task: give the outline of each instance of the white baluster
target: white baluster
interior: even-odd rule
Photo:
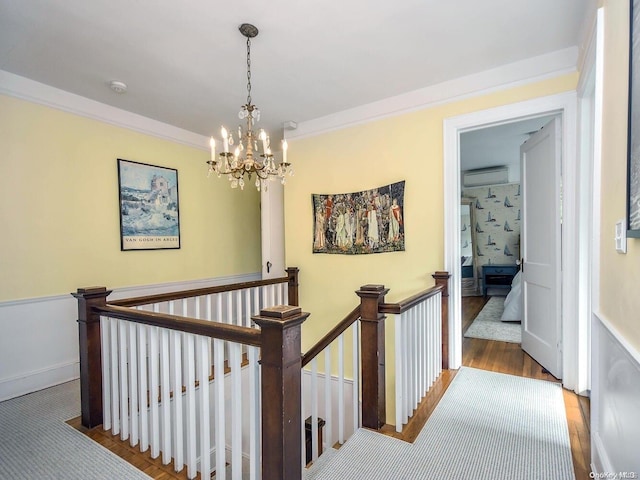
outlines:
[[[410,382],[410,354],[408,336],[409,338],[408,319],[406,313],[401,314],[402,344],[402,359],[403,393],[403,400],[402,404],[403,416],[402,422],[403,424],[407,423],[409,414],[408,410]]]
[[[118,343],[119,347],[119,363],[120,383],[119,387],[120,393],[121,430],[120,435],[121,440],[125,440],[129,438],[129,408],[128,385],[127,347],[127,321],[120,321],[118,331],[119,339]]]
[[[171,418],[170,405],[171,407],[170,394],[171,387],[170,380],[170,360],[169,331],[166,329],[160,329],[160,378],[161,400],[161,422],[162,430],[160,448],[162,452],[162,463],[166,465],[170,462],[172,457],[171,446]]]
[[[352,364],[353,368],[352,372],[353,384],[352,404],[353,412],[353,434],[359,428],[360,424],[359,387],[360,361],[359,327],[359,321],[355,321],[351,327],[352,333]]]
[[[417,309],[413,308],[411,312],[413,318],[414,332],[413,338],[414,344],[414,359],[413,359],[415,367],[415,381],[413,398],[412,407],[412,411],[415,411],[420,395],[420,382],[419,373],[420,362],[419,364],[420,351],[422,347],[419,342],[419,318]]]
[[[407,404],[407,416],[411,416],[411,407],[413,399],[414,389],[414,365],[413,361],[414,357],[413,330],[413,324],[410,310],[406,314],[406,325],[407,331],[406,342],[406,346],[408,354],[407,359],[407,396],[406,400]]]
[[[148,385],[147,345],[147,336],[148,326],[141,324],[137,324],[138,336],[138,344],[137,348],[138,360],[138,395],[140,407],[139,406],[140,438],[140,452],[146,452],[149,447],[149,434],[148,411],[149,405],[148,400],[149,396]]]
[[[324,349],[325,361],[325,422],[326,420],[325,430],[328,448],[331,448],[334,442],[333,439],[333,427],[332,404],[332,396],[331,373],[332,368],[331,361],[331,344]]]
[[[344,339],[342,333],[338,338],[338,371],[339,375],[338,386],[338,423],[339,441],[342,445],[345,441],[344,431],[345,415],[344,381]]]
[[[245,303],[244,320],[245,318],[244,326],[251,327],[251,322],[252,322],[251,318],[252,314],[251,303],[251,295],[252,289],[245,289],[244,293]]]
[[[418,322],[418,334],[419,356],[418,354],[419,373],[418,377],[419,381],[419,395],[418,404],[426,391],[426,377],[427,375],[424,363],[427,353],[430,349],[427,339],[425,329],[425,321],[424,302],[422,302],[416,306]]]
[[[311,364],[311,390],[310,394],[311,400],[311,420],[312,452],[312,459],[314,462],[317,460],[319,452],[318,437],[318,382],[317,361],[317,357],[312,359]],[[307,420],[303,418],[303,427],[306,431],[305,421]],[[306,453],[303,447],[303,455],[306,459]],[[306,446],[306,440],[304,444]]]
[[[182,310],[181,315],[186,317],[190,316],[188,314],[188,302],[187,298],[183,298],[181,302]]]
[[[215,442],[216,460],[215,464],[216,474],[216,480],[226,480],[226,471],[225,467],[226,461],[225,414],[225,396],[224,373],[224,341],[218,339],[214,339],[214,356],[215,354],[214,365],[215,372],[214,379],[214,397],[215,419]],[[222,309],[221,297],[217,306],[221,312]]]
[[[110,369],[111,373],[111,394],[112,416],[112,434],[116,435],[120,433],[120,405],[119,400],[120,396],[119,379],[118,352],[118,323],[121,321],[117,319],[110,319],[110,351],[111,365]]]
[[[249,451],[250,459],[250,480],[259,480],[261,467],[260,460],[260,451],[261,439],[260,426],[261,422],[260,397],[260,376],[258,360],[259,356],[259,349],[255,347],[248,347],[249,373],[249,401],[250,407],[249,418],[250,424],[249,428],[250,440]],[[255,289],[256,294],[259,291]]]
[[[441,320],[436,316],[437,306],[437,294],[429,299],[428,306],[428,320],[430,353],[428,361],[429,380],[428,387],[429,389],[438,376],[437,359],[437,352],[441,347],[437,334],[437,323]]]
[[[260,289],[261,288],[257,287],[253,289],[253,309],[252,314],[257,316],[260,312]]]
[[[235,321],[232,321],[231,323],[241,327],[244,324],[243,313],[242,290],[237,290],[235,295],[236,299],[236,304]]]
[[[111,398],[111,379],[110,336],[109,318],[102,316],[100,318],[101,344],[102,376],[103,412],[103,429],[107,431],[111,429],[111,415],[112,411]]]
[[[442,361],[442,350],[441,346],[442,338],[442,326],[441,322],[442,314],[442,296],[440,292],[437,296],[436,321],[437,335],[436,337],[437,341],[437,349],[436,347],[437,355],[436,363],[437,371],[439,372],[441,371]]]
[[[232,324],[233,322],[233,292],[226,292],[226,304],[225,319],[225,323]]]
[[[194,347],[194,335],[190,334],[184,334],[184,344],[186,368],[185,384],[186,390],[185,398],[186,410],[186,454],[187,476],[191,479],[196,477],[197,473],[196,425],[195,386],[195,370]]]
[[[208,337],[197,336],[197,352],[199,369],[198,373],[199,385],[199,405],[198,424],[200,427],[200,466],[201,478],[205,478],[209,479],[211,477],[210,454],[210,423],[209,400],[210,395],[209,382],[209,367],[210,363],[209,350],[210,341]]]
[[[159,391],[159,369],[158,365],[159,361],[158,342],[158,327],[149,327],[149,380],[150,426],[150,435],[151,457],[158,458],[160,447],[160,437],[158,399]]]
[[[184,465],[183,408],[182,379],[182,345],[183,333],[176,331],[171,331],[171,348],[172,382],[171,386],[174,393],[173,398],[173,421],[174,425],[173,438],[173,447],[174,467],[176,472],[182,471]]]
[[[232,391],[231,398],[234,399],[231,406],[232,412],[231,411],[232,419],[231,425],[232,431],[232,457],[231,461],[232,469],[232,476],[233,480],[242,480],[242,400],[242,392],[241,365],[242,359],[241,348],[241,344],[229,341],[231,377],[231,383]]]
[[[275,285],[272,284],[268,286],[270,299],[270,305],[268,306],[275,306],[276,304]]]
[[[288,283],[284,283],[280,285],[282,285],[283,297],[283,303],[284,305],[288,305],[289,304],[288,291]]]
[[[128,322],[128,337],[129,341],[128,350],[128,363],[130,387],[129,386],[130,397],[129,401],[130,407],[130,445],[133,446],[137,445],[139,440],[139,424],[138,413],[139,409],[138,400],[138,384],[137,349],[137,325],[133,322]]]
[[[395,423],[397,432],[402,432],[403,416],[403,405],[404,401],[403,396],[404,374],[403,369],[403,357],[404,357],[402,341],[402,314],[397,314],[394,318],[394,333],[395,339],[394,343],[395,349],[396,379],[395,399],[396,403],[396,416]]]
[[[282,288],[282,284],[278,284],[273,286],[276,294],[276,298],[275,303],[277,305],[283,305],[283,299]]]

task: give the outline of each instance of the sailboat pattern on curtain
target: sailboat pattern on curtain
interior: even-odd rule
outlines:
[[[521,212],[521,203],[520,184],[505,184],[463,189],[462,197],[477,199],[472,204],[475,210],[476,251],[476,264],[479,270],[483,264],[516,264],[520,250]]]

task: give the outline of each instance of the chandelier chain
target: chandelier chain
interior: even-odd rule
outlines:
[[[247,98],[247,105],[251,105],[251,70],[250,47],[251,43],[249,37],[247,37],[247,89],[248,93]]]

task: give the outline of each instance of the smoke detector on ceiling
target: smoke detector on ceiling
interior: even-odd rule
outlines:
[[[127,85],[123,82],[114,80],[109,83],[109,87],[115,92],[119,94],[125,93],[127,89]]]

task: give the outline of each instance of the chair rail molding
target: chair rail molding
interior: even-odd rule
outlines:
[[[12,398],[75,379],[79,377],[79,359],[77,313],[77,303],[69,293],[14,300],[0,301],[0,329],[3,333],[0,337],[0,401]],[[116,288],[109,298],[110,300],[219,285],[252,281],[262,279],[259,272],[204,279]]]

